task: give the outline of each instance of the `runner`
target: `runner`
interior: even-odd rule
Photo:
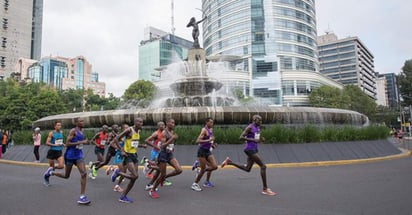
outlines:
[[[113,162],[114,163],[112,164],[117,166],[115,167],[110,166],[107,170],[106,173],[108,176],[112,170],[113,172],[111,178],[112,182],[116,182],[117,177],[118,179],[115,186],[114,185],[113,191],[121,193],[125,192],[123,191],[125,190],[121,188],[120,185],[122,182],[124,177],[122,176],[118,176],[120,171],[121,172],[125,172],[126,170],[123,165],[123,161],[124,161],[121,148],[123,148],[124,147],[125,137],[124,137],[119,140],[119,144],[120,148],[117,148],[117,146],[114,139],[110,142],[110,146],[116,149]],[[125,122],[122,126],[122,131],[125,131],[129,126]]]
[[[92,139],[92,141],[94,141],[96,146],[95,147],[94,151],[97,157],[97,161],[95,162],[90,161],[89,166],[91,170],[90,174],[89,175],[90,178],[95,179],[97,176],[98,170],[97,166],[101,167],[100,164],[104,163],[104,160],[103,156],[105,151],[106,144],[110,143],[109,142],[108,140],[109,136],[108,131],[108,126],[103,124],[102,129],[102,130],[95,135]]]
[[[124,159],[123,164],[125,168],[131,173],[122,172],[118,170],[113,173],[116,173],[112,176],[112,180],[119,175],[124,177],[130,180],[126,188],[123,192],[119,199],[119,202],[127,203],[131,203],[134,201],[126,196],[134,185],[134,184],[138,177],[138,157],[137,155],[138,147],[146,147],[146,144],[139,144],[140,138],[140,133],[143,123],[143,119],[138,117],[134,121],[134,126],[129,128],[125,130],[116,137],[115,140],[117,147],[121,149]],[[126,137],[125,143],[124,147],[120,147],[119,141],[124,137]]]
[[[63,143],[63,134],[61,130],[62,125],[60,121],[55,121],[54,131],[50,131],[46,140],[46,145],[51,147],[49,148],[47,155],[47,159],[49,159],[49,167],[47,171],[45,172],[44,176],[46,176],[50,168],[53,172],[56,169],[63,169],[64,167],[64,160],[62,152],[64,146]],[[44,185],[46,186],[50,186],[49,179],[49,177],[44,177]],[[56,167],[54,161],[54,160],[58,160],[58,164]]]
[[[92,166],[92,177],[97,177],[97,173],[100,168],[106,165],[110,162],[111,158],[115,156],[116,152],[116,148],[111,144],[114,139],[118,134],[119,130],[119,126],[117,124],[113,124],[115,125],[112,125],[112,131],[109,133],[108,138],[106,142],[106,144],[109,144],[109,146],[104,162],[100,162],[99,164],[95,165]],[[107,170],[110,170],[110,166],[109,168]],[[107,174],[108,171],[106,171]]]
[[[83,205],[87,205],[91,203],[85,194],[86,187],[87,173],[86,166],[84,160],[83,153],[82,149],[84,144],[90,144],[90,141],[85,138],[83,131],[83,127],[84,121],[80,118],[75,119],[76,128],[71,129],[66,141],[66,146],[67,148],[64,156],[65,162],[65,170],[64,174],[55,172],[52,167],[49,167],[44,176],[48,182],[50,176],[56,176],[61,178],[68,179],[71,173],[73,165],[76,165],[79,171],[81,178],[81,182],[80,197],[77,203]]]
[[[259,115],[254,115],[252,119],[254,122],[250,124],[245,128],[240,137],[240,140],[244,140],[246,143],[244,151],[247,156],[247,165],[240,165],[235,163],[231,161],[229,157],[224,160],[221,165],[222,168],[227,165],[232,165],[238,168],[247,172],[250,172],[253,165],[255,163],[259,164],[263,187],[262,194],[266,195],[270,195],[272,196],[277,194],[267,187],[266,170],[266,166],[258,154],[258,143],[265,141],[265,138],[260,135],[260,127],[262,119]]]
[[[173,157],[174,146],[178,136],[174,131],[175,123],[174,119],[169,119],[167,122],[167,126],[162,133],[162,140],[160,146],[161,150],[158,157],[158,166],[160,173],[159,177],[154,184],[150,189],[149,194],[152,198],[158,198],[160,197],[156,191],[158,186],[164,182],[166,178],[172,177],[178,175],[182,173],[182,169],[177,159]],[[169,172],[171,173],[166,174],[166,167],[167,163],[173,167],[175,171]]]
[[[149,161],[146,162],[149,163],[144,165],[149,165],[150,169],[148,172],[148,176],[146,176],[152,180],[146,186],[145,190],[149,190],[153,187],[153,183],[157,180],[160,174],[159,169],[156,165],[160,151],[160,147],[162,138],[162,132],[164,131],[165,127],[165,126],[164,122],[160,121],[157,125],[158,129],[150,136],[146,138],[145,142],[153,147],[151,151],[151,156]],[[172,185],[172,182],[165,180],[163,184],[163,185],[168,186]],[[154,174],[152,173],[155,172]]]
[[[214,122],[212,118],[207,118],[205,122],[207,124],[202,129],[200,134],[197,140],[199,144],[199,148],[197,154],[198,159],[200,168],[200,172],[196,175],[195,181],[190,188],[196,191],[202,191],[202,189],[198,184],[205,172],[207,172],[207,176],[206,180],[203,185],[205,187],[214,187],[214,184],[210,180],[211,175],[212,171],[217,169],[216,159],[212,153],[213,148],[216,148],[217,144],[214,142],[215,138],[213,132],[213,128]]]

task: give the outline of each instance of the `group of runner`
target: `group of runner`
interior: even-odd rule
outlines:
[[[112,125],[112,130],[109,134],[108,126],[104,126],[91,140],[86,139],[83,133],[83,121],[80,117],[75,119],[76,128],[72,128],[64,144],[61,128],[61,122],[56,122],[54,131],[49,133],[46,143],[50,148],[47,155],[49,162],[49,167],[44,174],[44,185],[50,186],[49,180],[52,175],[65,179],[69,178],[73,165],[77,165],[81,178],[81,188],[78,203],[86,205],[91,202],[85,195],[87,172],[82,150],[84,145],[94,143],[97,161],[89,163],[90,172],[89,177],[95,180],[99,169],[108,164],[113,157],[113,165],[108,166],[106,170],[108,176],[112,171],[111,180],[116,183],[113,190],[122,193],[117,201],[125,203],[133,203],[132,199],[127,196],[138,177],[138,148],[148,146],[152,147],[150,159],[143,158],[142,161],[145,165],[144,172],[146,177],[150,178],[150,182],[146,185],[145,189],[152,198],[159,198],[158,190],[159,186],[172,184],[167,179],[182,173],[182,168],[174,155],[175,143],[179,136],[174,132],[175,123],[174,119],[169,119],[165,122],[158,122],[156,131],[154,132],[142,142],[140,134],[143,124],[143,119],[138,117],[134,121],[134,125],[129,127],[126,123],[122,125],[121,132],[118,125]],[[197,140],[199,147],[197,153],[197,159],[193,165],[192,170],[197,169],[197,174],[191,188],[195,191],[203,191],[199,183],[205,173],[207,173],[203,187],[215,187],[211,180],[211,173],[219,168],[212,152],[217,146],[213,131],[214,122],[212,118],[207,118]],[[269,195],[277,195],[267,187],[266,172],[266,166],[258,154],[258,144],[266,139],[260,135],[260,127],[262,119],[259,115],[254,115],[251,123],[245,128],[240,137],[246,143],[244,151],[248,157],[245,165],[236,164],[228,157],[221,163],[221,168],[231,165],[249,173],[254,163],[259,165],[263,185],[262,194]],[[128,179],[128,184],[123,190],[120,186],[124,178]],[[173,171],[166,173],[167,164],[173,167]],[[106,156],[103,157],[106,145],[109,145]],[[65,172],[58,172],[55,170],[65,168]],[[66,149],[63,156],[62,152],[65,145]],[[56,159],[58,164],[53,163]]]

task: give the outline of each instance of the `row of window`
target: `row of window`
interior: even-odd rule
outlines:
[[[278,2],[284,4],[290,5],[304,10],[308,12],[313,15],[315,15],[315,10],[313,6],[315,4],[312,2],[311,1],[312,5],[311,5],[307,3],[303,0],[275,0],[275,2]]]
[[[281,56],[280,59],[280,67],[281,69],[290,70],[305,70],[316,71],[315,61],[314,63],[314,61],[302,58],[294,57],[289,57]]]
[[[297,45],[287,44],[278,43],[277,46],[277,50],[282,52],[286,52],[297,53],[303,55],[304,55],[315,58],[316,56],[315,51],[306,47],[301,46]]]
[[[296,21],[286,20],[281,19],[277,19],[276,21],[275,19],[275,27],[277,27],[283,29],[288,29],[302,32],[313,36],[316,37],[317,35],[315,28],[312,27],[306,24],[301,23]]]
[[[334,67],[343,66],[353,64],[357,63],[356,62],[356,58],[351,59],[345,60],[332,62],[326,63],[322,63],[321,65],[321,69],[323,68]]]
[[[0,56],[0,67],[3,68],[7,65],[5,65],[6,57],[5,56]]]
[[[328,61],[337,60],[348,58],[352,58],[356,56],[356,53],[354,52],[348,52],[350,53],[338,54],[340,55],[335,55],[324,57],[320,57],[319,60],[320,62],[324,62]]]
[[[301,20],[314,26],[315,26],[316,22],[314,18],[311,16],[305,13],[294,9],[278,7],[279,6],[275,6],[274,8],[275,14],[282,15],[282,16],[291,17],[296,19]]]
[[[351,71],[356,70],[356,65],[349,65],[351,66],[336,67],[328,69],[322,69],[319,71],[323,74],[327,74],[341,72]]]
[[[288,81],[282,81],[282,92],[284,96],[303,95],[308,95],[315,89],[320,87],[321,85],[319,82],[309,81],[295,80],[297,81],[290,80],[286,80]],[[296,95],[295,93],[296,91]]]
[[[345,46],[354,45],[354,41],[352,40],[348,40],[350,41],[347,41],[336,43],[325,45],[320,45],[318,49],[320,50],[318,51],[320,51],[333,48],[339,48]]]
[[[335,54],[345,52],[351,51],[355,50],[355,46],[353,45],[348,46],[334,49],[332,49],[323,51],[319,51],[319,55],[322,56]]]
[[[8,11],[9,5],[9,0],[4,0],[3,6],[5,11]]]
[[[312,47],[316,47],[316,41],[310,37],[301,34],[290,32],[280,31],[276,31],[275,34],[275,38],[278,39],[282,40],[291,41],[295,42],[304,43]]]

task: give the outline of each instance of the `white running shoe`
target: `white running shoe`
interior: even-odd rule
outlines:
[[[200,192],[201,190],[202,192],[202,188],[198,185],[200,184],[194,183],[193,183],[191,187],[192,190]]]

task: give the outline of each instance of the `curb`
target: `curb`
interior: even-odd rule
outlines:
[[[399,148],[402,152],[399,154],[381,157],[361,159],[346,160],[328,161],[305,162],[297,163],[277,163],[265,164],[269,168],[282,168],[303,167],[307,167],[328,166],[345,165],[358,164],[376,162],[388,160],[399,159],[408,157],[412,155],[412,151],[407,150],[405,149]],[[41,167],[47,167],[50,165],[47,163],[40,163],[28,162],[16,161],[0,159],[0,163],[18,165],[26,166]],[[191,170],[193,166],[181,166],[183,170]],[[231,166],[227,166],[226,169],[233,169],[237,167]],[[255,164],[252,168],[256,168],[259,166]],[[139,169],[143,169],[143,166],[139,165]],[[107,165],[102,168],[105,169],[108,167]],[[168,169],[173,167],[168,166]],[[88,165],[85,166],[88,167]],[[221,169],[223,168],[218,168]]]

